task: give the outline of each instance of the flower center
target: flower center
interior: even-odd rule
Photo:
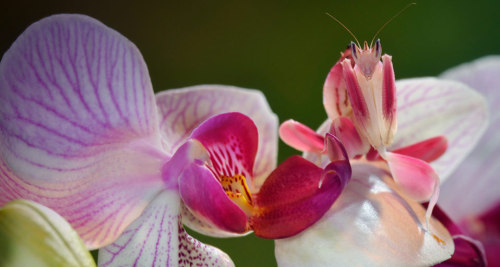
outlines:
[[[244,176],[239,174],[237,174],[231,177],[224,175],[220,177],[220,182],[225,192],[233,202],[237,204],[247,215],[251,215],[253,210],[253,204],[252,197],[247,185],[246,180]]]

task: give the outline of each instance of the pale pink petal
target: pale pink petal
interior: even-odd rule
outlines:
[[[477,216],[485,212],[500,202],[500,178],[499,180],[500,166],[497,161],[500,157],[500,135],[498,132],[500,128],[500,114],[497,109],[500,105],[500,56],[488,56],[446,71],[442,76],[444,78],[457,80],[465,83],[484,95],[489,105],[490,115],[490,125],[483,136],[467,158],[464,161],[452,174],[449,180],[444,183],[442,187],[442,195],[439,202],[449,213],[454,220],[461,220],[468,216]]]
[[[279,266],[428,266],[441,262],[449,258],[454,249],[452,238],[444,227],[437,220],[431,219],[431,228],[432,234],[425,230],[425,210],[420,204],[408,199],[400,193],[390,177],[386,177],[385,172],[372,166],[363,164],[353,165],[353,177],[341,195],[322,219],[306,230],[293,237],[275,241],[276,248],[275,253]]]
[[[331,125],[330,133],[334,135],[342,141],[342,143],[346,150],[350,159],[358,155],[363,155],[367,153],[371,146],[364,139],[360,137],[354,125],[350,119],[346,117],[338,117],[334,119]]]
[[[395,153],[387,152],[386,155],[386,159],[392,174],[396,183],[400,186],[402,191],[406,193],[406,195],[416,201],[422,202],[427,201],[431,198],[431,196],[435,191],[439,184],[439,178],[430,165],[419,159]]]
[[[250,219],[252,228],[257,236],[272,239],[290,237],[306,229],[321,218],[339,196],[350,179],[351,175],[351,170],[348,159],[330,163],[324,170],[299,156],[292,156],[279,165],[270,175],[255,198],[255,212]]]
[[[159,149],[161,139],[158,134],[155,101],[147,68],[140,53],[134,45],[123,36],[94,19],[81,15],[56,15],[42,20],[30,26],[15,42],[5,54],[0,64],[0,149],[2,158],[0,168],[0,205],[14,198],[24,198],[36,201],[54,210],[63,216],[81,236],[88,248],[96,248],[114,241],[119,235],[142,211],[151,198],[162,188],[160,167],[167,158]]]
[[[254,167],[254,185],[256,189],[261,185],[269,173],[276,167],[277,155],[278,134],[277,132],[279,123],[277,117],[271,110],[263,94],[259,91],[219,85],[204,85],[198,86],[167,90],[156,95],[160,116],[160,127],[164,140],[164,146],[167,151],[174,152],[190,135],[192,130],[209,117],[222,113],[229,112],[240,112],[250,117],[255,123],[258,129],[259,135],[259,146]]]
[[[324,149],[324,137],[316,133],[311,129],[305,125],[299,122],[290,119],[284,122],[280,126],[279,131],[280,139],[288,145],[300,151],[306,152],[304,151],[310,152],[321,153]]]
[[[180,199],[178,193],[174,191],[163,191],[157,195],[144,211],[139,218],[132,223],[115,242],[99,250],[98,265],[102,266],[174,266],[178,264],[179,260],[179,209]]]
[[[398,132],[395,136],[395,140],[390,149],[394,149],[410,145],[423,140],[437,136],[445,136],[448,141],[448,148],[444,155],[431,164],[444,182],[476,144],[486,127],[488,119],[487,107],[483,97],[466,85],[457,82],[430,78],[413,79],[401,80],[396,83],[398,103]]]

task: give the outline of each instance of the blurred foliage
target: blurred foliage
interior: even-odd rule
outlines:
[[[248,1],[174,1],[142,2],[82,1],[19,1],[2,1],[0,12],[1,53],[5,52],[18,35],[29,25],[41,18],[56,13],[82,13],[94,17],[118,31],[135,43],[142,53],[148,65],[153,85],[157,91],[199,84],[226,84],[262,90],[281,121],[293,118],[315,128],[326,118],[322,103],[322,86],[327,73],[352,38],[343,28],[324,13],[329,12],[343,22],[361,40],[370,40],[379,27],[406,5],[409,1]],[[498,29],[500,2],[493,0],[474,1],[456,0],[422,0],[391,22],[379,35],[384,53],[392,55],[397,78],[437,75],[449,67],[489,54],[500,54],[500,33]],[[195,235],[202,241],[219,247],[231,255],[237,266],[275,266],[273,241],[259,239],[252,235],[244,238],[216,239]],[[280,143],[280,161],[297,152]]]

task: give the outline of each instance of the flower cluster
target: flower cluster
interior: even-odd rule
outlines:
[[[351,44],[328,74],[323,91],[327,121],[316,131],[290,119],[278,127],[278,120],[260,91],[219,85],[205,85],[169,90],[154,94],[146,65],[138,49],[123,36],[92,18],[81,15],[54,15],[32,24],[2,57],[0,68],[0,235],[9,248],[5,265],[95,266],[88,250],[99,249],[98,266],[194,266],[234,266],[229,256],[217,248],[203,244],[186,233],[184,226],[209,236],[232,237],[254,232],[259,237],[275,240],[277,261],[280,266],[368,265],[372,266],[473,265],[500,262],[494,251],[499,245],[500,236],[490,236],[498,227],[499,208],[492,165],[500,150],[494,133],[498,118],[494,117],[488,130],[488,104],[493,107],[497,101],[494,89],[500,70],[500,59],[492,57],[448,71],[440,79],[424,78],[396,81],[391,56],[383,55],[380,40],[372,46]],[[290,157],[277,166],[278,131],[282,140],[305,154]],[[475,198],[465,201],[456,199],[462,192]],[[477,194],[483,194],[488,203],[477,200]],[[472,88],[490,97],[487,105],[483,96]]]

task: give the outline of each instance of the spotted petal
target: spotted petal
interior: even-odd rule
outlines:
[[[223,252],[213,247],[205,245],[194,239],[187,234],[180,223],[179,216],[179,206],[180,202],[178,194],[172,191],[162,191],[152,202],[138,219],[132,223],[116,242],[99,250],[99,266],[178,266],[196,266],[196,264],[204,264],[208,265],[213,264],[217,266],[234,266],[229,257]]]
[[[462,164],[453,173],[448,181],[443,184],[440,202],[444,209],[448,211],[450,216],[455,220],[459,221],[463,219],[467,216],[476,216],[485,212],[496,205],[500,202],[500,181],[497,176],[500,171],[500,164],[497,163],[500,156],[500,135],[497,133],[500,128],[500,114],[497,109],[500,104],[500,56],[489,56],[461,65],[446,72],[441,76],[444,78],[457,80],[465,83],[480,92],[486,97],[491,115],[490,120],[490,125],[479,142]]]
[[[284,266],[429,266],[443,261],[449,258],[454,249],[453,242],[447,230],[437,220],[431,219],[431,229],[435,236],[424,230],[425,220],[425,211],[422,206],[399,193],[391,178],[386,176],[385,172],[373,166],[362,164],[353,165],[353,177],[339,198],[322,219],[302,233],[290,238],[275,241],[276,248],[275,252],[278,265]]]
[[[160,126],[162,134],[164,138],[164,146],[167,151],[172,152],[181,145],[182,145],[196,127],[211,116],[227,112],[239,112],[248,116],[254,121],[258,129],[258,141],[259,145],[256,158],[254,170],[253,184],[257,190],[269,173],[276,167],[277,157],[277,146],[278,142],[277,137],[278,120],[276,115],[272,112],[263,94],[259,91],[228,86],[216,85],[202,85],[178,89],[172,89],[160,93],[156,95],[160,116]]]
[[[92,18],[80,15],[56,15],[42,20],[32,25],[21,35],[4,55],[0,64],[0,150],[1,154],[0,171],[0,206],[14,198],[27,198],[45,205],[63,216],[81,236],[88,248],[96,248],[114,241],[118,236],[142,211],[147,203],[162,186],[160,171],[165,156],[154,148],[159,146],[155,102],[146,66],[140,53],[132,43],[118,33]]]
[[[483,97],[466,85],[452,81],[440,80],[432,78],[404,79],[397,82],[398,116],[398,132],[391,150],[416,143],[423,140],[437,136],[445,136],[448,141],[448,150],[437,160],[430,164],[439,175],[443,183],[451,173],[475,145],[484,131],[487,124],[488,117],[486,104]]]

